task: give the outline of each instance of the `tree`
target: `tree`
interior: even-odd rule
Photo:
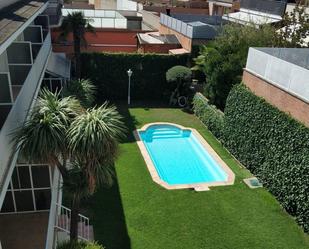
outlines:
[[[285,14],[283,18],[282,23],[283,28],[279,29],[277,33],[277,45],[280,47],[308,47],[309,45],[308,36],[309,38],[309,14],[304,6],[296,5],[292,12]]]
[[[60,38],[66,39],[69,33],[73,32],[74,59],[75,57],[75,70],[76,78],[80,79],[81,75],[81,46],[87,44],[85,37],[85,33],[88,31],[89,32],[94,32],[94,28],[89,24],[93,21],[91,19],[87,19],[85,18],[83,13],[79,11],[80,12],[75,12],[69,13],[67,17],[65,17],[62,23],[61,28],[62,31],[60,35]]]
[[[83,107],[86,108],[93,106],[95,100],[96,88],[92,82],[88,79],[76,79],[78,80],[73,80],[68,83],[62,90],[61,92],[63,97],[72,96],[78,99]]]
[[[166,72],[166,81],[172,85],[171,87],[175,89],[174,90],[171,95],[170,100],[170,104],[176,104],[178,100],[178,97],[182,94],[187,94],[188,92],[188,86],[191,82],[190,81],[192,76],[192,72],[191,69],[184,66],[179,65],[171,68]]]
[[[243,26],[233,24],[229,24],[224,26],[222,31],[218,37],[211,43],[211,46],[201,46],[200,54],[195,60],[196,65],[193,69],[201,70],[206,76],[206,83],[204,93],[209,99],[211,104],[214,104],[221,109],[224,108],[226,99],[230,90],[234,84],[240,83],[242,72],[246,62],[249,47],[255,47],[272,46],[275,42],[275,29],[272,27],[267,25],[263,26],[258,29],[253,25]]]
[[[84,110],[75,97],[68,97],[60,98],[59,93],[53,93],[47,90],[42,90],[39,96],[35,107],[31,110],[30,117],[14,134],[13,139],[18,148],[28,161],[46,162],[52,166],[58,167],[63,179],[63,184],[69,191],[72,195],[71,214],[70,241],[76,241],[78,234],[77,226],[80,200],[84,197],[93,193],[97,184],[103,183],[110,184],[111,177],[110,170],[117,155],[118,141],[124,132],[124,126],[120,116],[115,107],[104,104],[100,107]]]
[[[98,108],[93,108],[79,116],[74,120],[67,134],[69,141],[69,146],[72,156],[79,167],[77,171],[77,177],[79,176],[81,180],[79,184],[84,180],[87,184],[81,184],[79,190],[81,191],[73,191],[71,221],[71,231],[70,238],[77,239],[77,232],[78,216],[80,201],[84,194],[93,194],[97,184],[102,184],[110,185],[112,180],[111,173],[111,169],[117,154],[118,142],[125,132],[120,116],[115,107],[108,107],[106,103]],[[72,172],[76,174],[76,171]]]

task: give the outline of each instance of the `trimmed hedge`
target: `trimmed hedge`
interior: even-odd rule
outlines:
[[[160,99],[170,94],[171,90],[165,78],[166,71],[176,65],[186,65],[189,59],[187,55],[170,55],[148,54],[136,54],[114,53],[84,53],[81,55],[82,65],[82,78],[88,78],[95,84],[98,89],[97,101],[101,102],[107,99],[119,100],[123,100],[127,99],[128,83],[127,69],[131,68],[133,72],[131,79],[131,97],[133,100],[142,99],[152,100],[156,99]]]
[[[222,136],[223,131],[224,127],[224,114],[214,106],[209,104],[208,99],[198,92],[194,97],[193,100],[193,109],[195,113],[195,114],[208,128],[216,137],[220,139]]]
[[[295,216],[297,221],[304,229],[307,233],[309,230],[309,129],[286,114],[269,104],[261,98],[256,96],[242,84],[234,87],[229,95],[225,109],[224,144],[229,150],[239,160],[254,174],[258,177],[289,213]]]

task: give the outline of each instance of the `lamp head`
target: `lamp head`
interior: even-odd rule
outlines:
[[[133,73],[133,72],[130,68],[127,72],[128,76],[131,77],[131,76]]]

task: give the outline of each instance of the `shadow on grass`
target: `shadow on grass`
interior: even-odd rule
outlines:
[[[94,239],[108,249],[131,249],[131,244],[127,229],[121,197],[117,177],[117,173],[115,172],[114,182],[112,187],[108,188],[102,187],[89,199],[86,205],[87,212],[91,218],[91,222],[94,227]],[[121,105],[117,104],[117,109],[124,118],[125,124],[128,128],[126,136],[121,143],[129,143],[135,141],[133,136],[132,131],[136,129],[137,121],[132,117],[130,115],[127,105]]]
[[[102,244],[105,248],[110,249],[131,249],[131,245],[130,240],[127,229],[121,198],[119,190],[119,187],[116,175],[112,188],[105,188],[103,187],[98,190],[93,197],[90,198],[88,202],[88,209],[91,213],[91,222],[94,227],[94,234],[95,240]]]

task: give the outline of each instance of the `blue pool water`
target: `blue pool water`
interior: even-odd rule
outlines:
[[[141,131],[139,132],[141,139],[146,147],[151,158],[161,179],[171,185],[181,184],[204,183],[218,181],[227,181],[227,175],[201,144],[190,130],[184,130],[172,125],[152,125],[145,131]]]

